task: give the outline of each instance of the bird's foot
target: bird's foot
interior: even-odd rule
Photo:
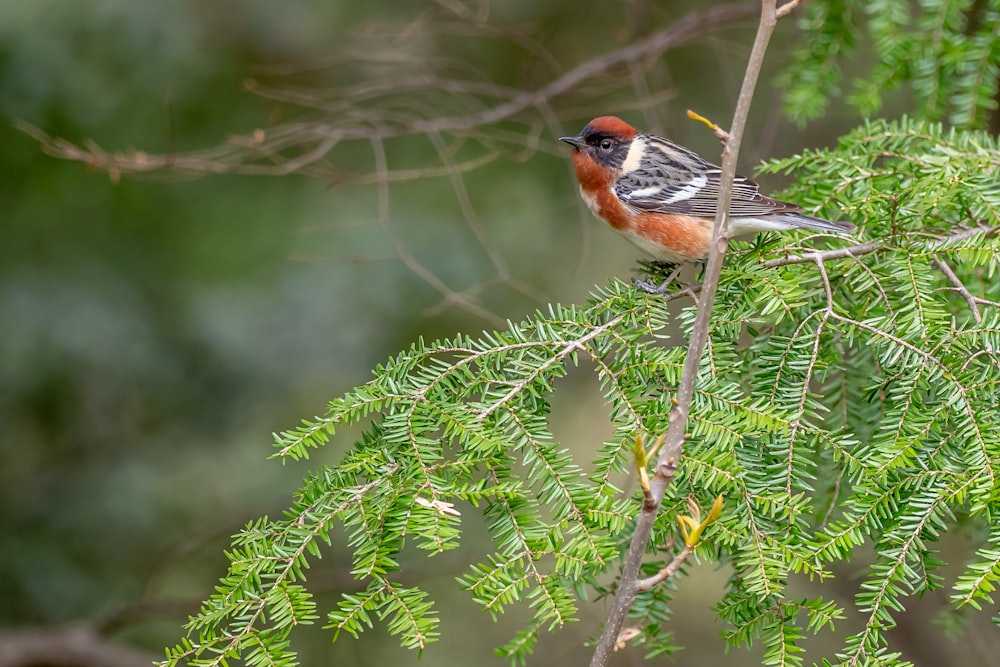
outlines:
[[[674,265],[672,270],[664,281],[658,285],[651,280],[641,279],[635,279],[635,287],[651,294],[662,295],[667,294],[667,287],[676,280],[684,266],[683,264]],[[657,262],[653,264],[658,268],[665,268],[672,265]]]

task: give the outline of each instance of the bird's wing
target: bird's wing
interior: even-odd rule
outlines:
[[[692,174],[688,180],[669,182],[653,178],[639,170],[623,175],[615,184],[616,195],[626,204],[640,211],[684,214],[702,217],[715,217],[720,186],[720,170],[712,168]],[[732,196],[729,211],[731,216],[752,217],[800,211],[802,207],[773,199],[760,193],[758,184],[749,178],[738,176],[734,179]]]

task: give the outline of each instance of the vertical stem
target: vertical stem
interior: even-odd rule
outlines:
[[[768,44],[777,20],[776,0],[762,0],[760,22],[742,85],[730,131],[723,151],[722,170],[717,213],[695,321],[691,334],[675,404],[671,412],[665,443],[658,458],[651,484],[651,492],[644,501],[624,563],[618,589],[602,633],[590,663],[591,667],[603,667],[610,656],[625,618],[634,601],[642,560],[651,531],[667,487],[673,479],[682,453],[689,412],[699,368],[709,333],[711,313],[725,251],[728,243],[727,224],[737,160],[750,106]]]

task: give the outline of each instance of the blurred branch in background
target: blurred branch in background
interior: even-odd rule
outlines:
[[[513,41],[555,74],[562,70],[556,58],[527,33],[489,24],[483,15],[458,2],[441,2],[397,34],[373,36],[380,48],[304,65],[267,68],[267,74],[279,78],[276,84],[247,80],[247,90],[296,112],[301,118],[232,137],[218,146],[202,150],[158,155],[139,150],[109,151],[92,141],[77,144],[51,135],[28,123],[18,122],[17,127],[37,140],[47,155],[83,163],[90,169],[107,172],[114,182],[127,175],[170,172],[195,174],[306,175],[334,184],[378,186],[378,222],[392,242],[397,259],[440,296],[441,302],[428,312],[455,306],[500,327],[507,318],[483,307],[478,296],[490,284],[505,284],[539,304],[548,300],[544,294],[512,274],[478,217],[462,176],[499,158],[522,163],[540,150],[556,152],[554,137],[564,134],[561,119],[573,113],[554,107],[586,84],[588,99],[627,90],[669,50],[699,41],[706,35],[744,22],[757,11],[754,2],[723,4],[692,12],[645,37],[590,59],[558,75],[534,91],[496,84],[464,62],[439,55],[421,55],[419,49],[425,38],[458,32],[479,39],[490,37]],[[448,177],[466,223],[493,267],[494,277],[457,290],[409,249],[393,229],[389,214],[389,183]],[[432,164],[404,168],[393,164],[395,153],[386,141],[423,136],[438,159]],[[289,84],[291,77],[327,73],[335,80],[360,78],[351,84],[325,82],[319,88]],[[363,159],[348,145],[357,142],[371,144],[371,159]],[[630,76],[604,76],[617,68],[626,68]],[[646,106],[658,103],[662,97],[641,98]],[[348,156],[337,158],[337,150],[347,147]]]
[[[22,628],[0,632],[0,667],[36,667],[43,665],[50,667],[149,667],[155,655],[126,647],[102,636],[93,629],[82,626],[72,626],[65,628],[50,627],[34,628]]]
[[[88,623],[76,623],[63,626],[27,626],[0,632],[0,667],[35,667],[42,665],[53,667],[148,667],[155,659],[155,654],[135,650],[115,638],[115,634],[127,629],[131,626],[159,618],[174,618],[194,613],[198,607],[198,601],[164,601],[141,601],[119,608]]]
[[[552,108],[558,98],[585,84],[601,86],[586,93],[601,96],[633,86],[633,80],[599,76],[620,65],[646,72],[664,52],[702,39],[706,35],[744,22],[758,11],[755,2],[740,2],[694,11],[636,42],[585,61],[532,92],[481,81],[449,77],[448,71],[466,69],[461,63],[442,58],[422,58],[411,53],[358,55],[304,68],[337,72],[371,71],[362,83],[344,87],[298,88],[247,81],[247,90],[276,102],[320,113],[324,120],[282,123],[232,138],[214,148],[184,153],[153,155],[143,151],[109,152],[93,142],[79,145],[49,135],[30,124],[18,123],[21,129],[35,138],[49,156],[85,163],[89,168],[108,172],[114,181],[128,174],[173,170],[197,173],[228,173],[281,176],[296,173],[327,179],[333,183],[407,180],[471,170],[502,154],[524,161],[544,144],[554,148],[555,142],[540,139],[543,127],[552,138],[562,133],[562,125]],[[359,173],[355,167],[331,164],[326,159],[341,142],[381,140],[424,134],[440,153],[441,165],[423,169],[369,174]],[[455,163],[451,155],[469,138],[488,150],[485,155],[466,163]],[[397,44],[418,38],[425,31],[442,31],[440,24],[429,19],[419,21],[394,39]],[[467,29],[509,37],[509,30],[493,29],[477,20]],[[457,142],[440,151],[440,133],[455,134]],[[471,18],[462,4],[444,3],[462,18]],[[497,123],[513,119],[515,128],[498,131]],[[293,70],[271,68],[270,73],[288,76],[298,73]],[[441,109],[457,109],[454,115],[440,116]],[[554,58],[547,54],[543,60],[556,67]],[[508,144],[519,150],[498,152]],[[530,40],[532,52],[542,48]]]

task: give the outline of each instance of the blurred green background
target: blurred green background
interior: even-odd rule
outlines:
[[[110,179],[108,172],[44,155],[36,141],[13,126],[19,120],[80,145],[92,140],[104,150],[169,155],[221,145],[230,137],[297,120],[364,125],[372,110],[429,117],[459,115],[489,106],[487,94],[446,95],[430,83],[425,91],[362,103],[356,87],[423,70],[518,90],[536,90],[576,65],[658,29],[701,3],[579,3],[562,0],[485,3],[323,0],[251,1],[6,0],[0,8],[0,623],[0,649],[25,629],[93,628],[103,638],[156,658],[223,572],[229,537],[255,516],[280,513],[309,467],[334,463],[351,441],[346,433],[308,463],[284,466],[268,461],[270,434],[323,411],[325,401],[366,380],[371,367],[416,339],[479,331],[528,314],[548,301],[580,302],[596,284],[631,275],[639,252],[600,226],[580,205],[559,133],[575,133],[590,117],[616,111],[639,126],[670,134],[709,156],[719,154],[716,139],[682,114],[689,107],[726,125],[741,77],[754,23],[709,35],[633,69],[615,68],[509,120],[482,128],[469,145],[443,135],[457,162],[497,150],[491,161],[456,178],[443,174],[390,183],[381,207],[371,144],[363,140],[339,143],[327,162],[329,177],[202,174],[168,169]],[[402,576],[425,583],[440,598],[444,638],[423,656],[430,664],[501,663],[491,652],[519,627],[517,613],[494,626],[452,583],[466,564],[461,553],[407,563]],[[858,120],[842,107],[822,122],[798,129],[779,116],[780,92],[763,79],[741,163],[748,172],[761,158],[831,141]],[[682,586],[675,628],[685,665],[716,665],[723,653],[711,610],[727,574],[702,566]],[[555,432],[583,455],[610,432],[597,389],[584,371],[572,373],[556,395]],[[357,642],[345,638],[331,648],[327,631],[309,630],[302,635],[303,663],[415,664],[379,627]],[[597,603],[580,623],[544,639],[535,657],[567,664],[587,659],[583,641],[597,632],[604,605]],[[430,139],[417,133],[385,144],[390,170],[421,169],[443,164]],[[333,549],[310,579],[325,605],[352,586],[343,549]],[[769,76],[795,37],[790,22],[775,39]],[[285,99],[249,93],[248,81],[266,82]],[[754,665],[755,655],[736,651],[726,662]],[[467,531],[472,553],[481,530],[470,516]],[[296,105],[304,90],[323,107]],[[619,665],[640,662],[636,652],[618,657]]]

